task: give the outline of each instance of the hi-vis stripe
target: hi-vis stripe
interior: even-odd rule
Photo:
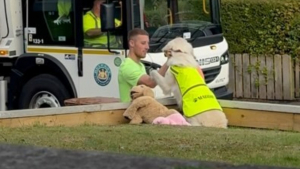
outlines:
[[[36,48],[28,47],[27,50],[27,52],[40,53],[58,53],[73,54],[77,54],[78,52],[78,50],[74,49],[67,49],[51,48]]]
[[[28,47],[27,50],[27,52],[38,53],[53,53],[70,54],[77,54],[78,52],[78,50],[76,49],[69,49],[53,48],[40,48]],[[104,55],[113,55],[115,54],[108,52],[110,51],[104,50],[87,49],[83,49],[83,54],[87,54]],[[124,51],[122,51],[121,53],[123,56],[124,52]]]

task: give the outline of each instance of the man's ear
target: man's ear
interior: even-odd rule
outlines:
[[[130,39],[132,40],[129,40],[129,46],[134,46],[134,40]]]

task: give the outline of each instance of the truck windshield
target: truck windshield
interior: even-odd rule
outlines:
[[[216,25],[212,23],[210,7],[210,0],[150,0],[146,0],[144,8],[145,17],[145,21],[148,25],[144,28],[150,33],[150,52],[160,52],[161,47],[168,41],[178,36],[186,38],[189,41],[193,41],[199,38],[217,34],[221,33],[221,29]]]

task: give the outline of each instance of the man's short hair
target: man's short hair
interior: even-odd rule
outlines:
[[[128,32],[128,40],[129,40],[138,35],[145,35],[149,36],[148,32],[142,29],[138,28],[136,28],[132,29],[132,30]]]
[[[94,2],[101,2],[102,3],[106,1],[107,0],[94,0]]]

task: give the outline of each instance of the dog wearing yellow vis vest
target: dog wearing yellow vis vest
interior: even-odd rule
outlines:
[[[166,46],[162,49],[168,59],[167,65],[168,63],[169,68],[164,77],[159,74],[155,69],[150,72],[150,77],[155,80],[158,85],[162,90],[165,95],[173,94],[176,100],[179,107],[183,112],[183,114],[188,122],[193,126],[215,127],[218,128],[227,128],[228,121],[220,105],[213,92],[209,88],[206,83],[203,75],[198,64],[195,59],[192,45],[187,41],[181,37],[177,37],[166,44]]]

